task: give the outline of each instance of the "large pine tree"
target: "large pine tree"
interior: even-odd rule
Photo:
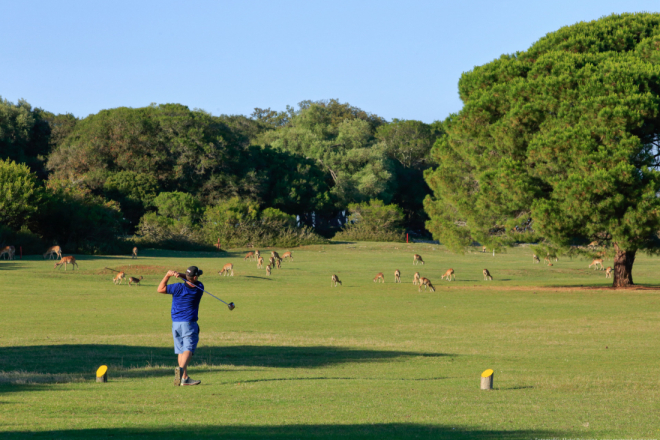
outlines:
[[[459,82],[459,93],[465,107],[446,121],[447,135],[435,145],[432,153],[439,166],[425,175],[435,197],[427,197],[425,207],[431,219],[427,226],[434,236],[455,250],[477,241],[493,244],[515,241],[515,226],[529,225],[553,247],[566,250],[581,242],[597,241],[611,245],[614,252],[614,286],[633,285],[632,268],[637,251],[657,249],[660,224],[660,150],[660,14],[622,14],[565,27],[542,38],[526,51],[508,55],[463,74]]]

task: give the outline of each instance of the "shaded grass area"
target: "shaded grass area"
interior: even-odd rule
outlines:
[[[651,286],[658,286],[659,260],[639,255],[634,268],[635,281],[651,287],[641,290],[611,290],[603,271],[588,270],[589,260],[561,260],[550,267],[532,263],[530,250],[520,247],[495,256],[478,252],[453,255],[440,246],[427,244],[347,243],[293,248],[294,262],[286,262],[269,277],[252,262],[242,261],[247,249],[214,254],[141,250],[139,260],[122,257],[81,257],[79,271],[52,270],[53,263],[36,258],[0,263],[0,293],[0,437],[5,438],[170,438],[478,438],[660,438],[655,420],[660,409],[660,390],[654,368],[660,348],[660,292]],[[238,307],[232,312],[211,297],[203,297],[200,310],[201,342],[189,372],[203,383],[198,387],[172,387],[174,364],[169,315],[170,297],[154,292],[165,270],[184,268],[194,264],[203,269],[205,289]],[[140,287],[115,286],[106,267],[145,276]],[[434,281],[437,292],[419,291],[411,282],[415,270]],[[479,391],[479,374],[487,368],[495,369],[495,391]],[[102,363],[110,366],[108,384],[94,383],[94,372]],[[217,276],[217,271],[228,261],[234,264],[235,277]],[[456,282],[440,281],[440,276],[451,266],[456,271]],[[412,266],[412,254],[420,253],[427,264]],[[345,283],[341,287],[329,286],[333,272]],[[385,273],[385,285],[371,281],[377,272]],[[395,269],[402,270],[403,284],[393,283]],[[483,281],[482,269],[488,268],[495,281]]]

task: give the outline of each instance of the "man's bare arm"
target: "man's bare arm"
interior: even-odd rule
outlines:
[[[168,271],[167,273],[161,281],[157,289],[158,294],[159,293],[166,294],[167,292],[167,284],[170,277],[175,276],[173,277],[178,277],[177,273],[173,271]]]

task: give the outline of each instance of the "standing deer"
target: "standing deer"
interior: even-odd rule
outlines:
[[[259,257],[257,261],[258,262],[257,267],[258,268],[263,268],[263,257]]]
[[[342,285],[342,283],[337,276],[338,275],[332,275],[331,281],[331,285],[332,287],[334,282],[334,287],[336,287],[338,283],[339,284]]]
[[[122,283],[122,282],[126,277],[126,275],[124,271],[120,272],[113,278],[113,282],[117,285]]]
[[[271,256],[269,259],[269,265],[272,267],[276,266],[275,265],[275,257]]]
[[[260,257],[261,259],[260,252],[258,249],[254,251],[255,258],[258,260]]]
[[[138,248],[136,247],[134,247],[132,251],[132,255],[131,258],[133,259],[137,259],[138,255]]]
[[[415,265],[419,263],[421,263],[423,266],[424,264],[424,262],[421,256],[417,254],[416,253],[413,257],[413,264]]]
[[[13,246],[6,246],[0,250],[0,257],[1,259],[4,255],[8,260],[13,260],[14,256],[15,250]]]
[[[589,266],[590,269],[593,266],[595,266],[595,270],[599,270],[599,266],[600,266],[600,270],[603,270],[604,268],[603,263],[603,259],[594,259],[590,265]]]
[[[397,269],[394,274],[395,276],[395,283],[401,283],[401,272]]]
[[[533,263],[540,263],[540,261],[539,257],[535,254],[532,255],[533,259]]]
[[[450,267],[441,278],[442,279],[447,279],[447,281],[451,281],[452,275],[455,282],[455,274],[453,269],[451,268]]]
[[[58,265],[61,270],[61,265],[64,264],[65,270],[66,271],[67,270],[67,266],[68,264],[72,264],[72,270],[79,266],[78,265],[76,261],[75,257],[71,256],[63,256],[58,264],[56,262],[54,268],[58,268]]]
[[[608,267],[605,269],[606,273],[606,278],[611,278],[612,267]]]
[[[255,259],[254,258],[255,254],[254,252],[248,252],[244,258],[244,261],[251,260]]]
[[[266,266],[266,275],[269,276],[271,275],[271,266],[270,264]]]
[[[435,292],[435,289],[430,280],[424,277],[423,276],[420,280],[420,284],[418,288],[418,292],[420,292],[423,285],[425,290],[428,288],[429,288],[431,292]]]
[[[488,269],[483,269],[484,280],[488,280],[492,281],[493,279],[493,278],[489,272]]]
[[[53,247],[49,247],[43,255],[44,260],[48,257],[48,259],[54,259],[58,258],[61,259],[62,255],[62,251],[60,246],[51,246]]]
[[[378,273],[374,279],[373,281],[376,282],[378,282],[382,281],[383,283],[385,282],[383,273]]]
[[[228,263],[223,266],[222,270],[217,273],[220,274],[224,274],[224,276],[228,276],[228,275],[232,276],[234,275],[233,268],[233,264],[229,263]]]
[[[279,254],[275,251],[272,251],[271,254],[271,256],[275,258],[280,259],[280,258]]]
[[[140,281],[144,278],[141,275],[139,279],[134,277],[129,277],[128,281],[129,287],[133,284],[135,284],[138,286],[140,285]]]
[[[487,249],[487,248],[486,246],[482,246],[482,253],[485,253]]]
[[[292,253],[293,252],[289,251],[283,254],[282,259],[285,260],[288,258],[292,261],[293,260]]]
[[[420,276],[419,272],[415,272],[413,280],[413,285],[418,285],[420,282]]]
[[[281,269],[281,265],[282,259],[278,259],[280,258],[276,259],[276,267],[279,269]]]

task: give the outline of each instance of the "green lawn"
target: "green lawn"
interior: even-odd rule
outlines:
[[[287,262],[269,278],[254,262],[244,262],[242,250],[224,254],[142,251],[139,259],[79,256],[79,270],[53,270],[53,263],[34,257],[0,264],[0,438],[30,438],[338,438],[488,438],[660,438],[660,377],[657,372],[660,349],[660,290],[618,290],[586,288],[611,285],[604,272],[586,269],[590,261],[562,259],[551,267],[532,263],[530,248],[516,248],[495,256],[478,252],[455,255],[436,245],[352,243],[294,249],[294,262]],[[201,338],[189,375],[203,381],[200,387],[173,387],[175,359],[170,328],[170,297],[156,293],[156,286],[167,269],[184,269],[193,263],[205,271],[202,279],[208,291],[237,306],[234,311],[207,295],[200,306]],[[659,285],[660,260],[639,254],[632,273],[637,284]],[[140,287],[114,286],[110,270],[130,265],[129,274],[145,276]],[[436,292],[419,292],[411,283],[415,269],[435,283]],[[479,390],[480,373],[487,368],[495,369],[495,391]],[[95,369],[104,363],[109,366],[109,383],[94,382]],[[222,277],[216,273],[226,262],[234,262],[235,277]],[[450,267],[455,269],[457,282],[443,282],[439,277]],[[412,254],[422,254],[425,266],[412,266]],[[404,283],[394,285],[394,269],[401,269]],[[483,281],[482,269],[487,267],[495,278],[492,282]],[[387,283],[375,284],[371,279],[382,270]],[[333,272],[343,281],[343,286],[330,287]]]

